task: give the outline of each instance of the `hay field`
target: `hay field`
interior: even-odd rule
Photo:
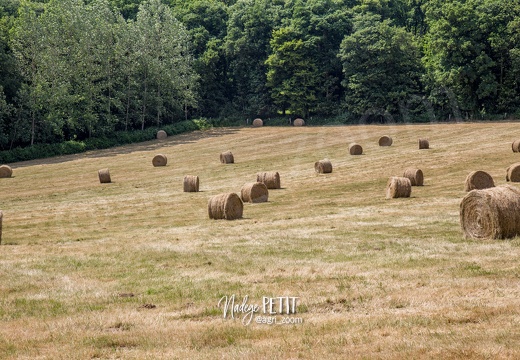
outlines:
[[[491,359],[520,359],[520,239],[475,241],[463,239],[459,218],[459,204],[464,195],[465,177],[473,170],[487,171],[498,185],[505,183],[506,169],[520,157],[510,146],[520,135],[519,123],[480,123],[370,126],[213,129],[125,147],[72,156],[12,164],[14,177],[0,180],[3,233],[0,249],[0,359],[289,359],[348,358],[385,359]],[[269,190],[269,202],[244,205],[244,219],[233,221],[208,219],[207,200],[218,193],[238,192],[245,183],[254,182],[258,171],[279,171],[282,189]],[[263,297],[298,297],[296,314],[276,317],[302,323],[269,325],[254,322],[243,324],[244,313],[225,318],[219,300],[234,295],[238,304],[262,305]],[[389,176],[401,176],[406,168],[422,169],[425,186],[412,188],[411,198],[384,199]],[[200,192],[183,193],[184,175],[200,176]],[[327,157],[335,167],[331,174],[316,174],[313,163]],[[99,184],[97,170],[109,167],[112,184]],[[160,153],[168,157],[167,167],[153,167],[151,158]],[[233,152],[235,164],[220,164],[219,153],[229,150]],[[363,146],[363,156],[349,156],[348,144],[355,142]],[[394,139],[391,147],[380,147],[377,140],[385,134]],[[418,149],[418,138],[429,139],[429,150]]]

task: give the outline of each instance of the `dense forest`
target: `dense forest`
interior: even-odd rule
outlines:
[[[451,119],[486,119],[520,117],[520,0],[153,0],[0,0],[0,149],[109,136],[118,131],[140,130],[177,123],[187,119],[207,118],[216,123],[258,117],[331,119],[337,123],[371,122],[440,121]]]

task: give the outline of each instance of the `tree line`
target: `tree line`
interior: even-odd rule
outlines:
[[[340,122],[373,121],[428,121],[465,118],[473,119],[520,116],[520,0],[145,0],[1,0],[0,5],[0,150],[29,145],[108,136],[119,130],[138,130],[201,117],[220,120],[290,116],[330,118]]]

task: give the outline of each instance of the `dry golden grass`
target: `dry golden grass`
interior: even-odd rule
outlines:
[[[520,357],[520,240],[464,240],[459,221],[459,204],[465,194],[463,186],[467,173],[484,167],[499,185],[505,183],[505,168],[518,161],[518,153],[511,152],[511,135],[519,128],[517,123],[481,123],[473,124],[274,128],[270,127],[208,130],[121,148],[31,162],[12,164],[14,177],[0,180],[2,192],[3,232],[0,253],[0,359],[183,359],[246,358],[250,359],[343,358],[398,359],[432,358],[437,359],[511,359]],[[302,317],[303,325],[243,325],[239,319],[224,319],[219,299],[235,294],[239,302],[246,294],[255,305],[265,296],[299,296],[296,317]],[[257,172],[279,170],[283,188],[270,191],[269,202],[244,205],[244,219],[232,221],[213,221],[206,216],[209,197],[224,192],[238,192],[244,183],[254,181]],[[424,170],[425,186],[413,189],[412,198],[385,200],[385,186],[389,176],[399,176],[409,166]],[[196,173],[204,185],[202,192],[183,193],[182,182],[185,173]],[[153,167],[149,159],[158,152],[185,160],[172,167]],[[334,164],[334,172],[325,177],[316,175],[312,166],[317,158],[329,158]],[[241,160],[232,166],[222,166],[215,158],[227,147]],[[99,184],[96,170],[107,166],[114,175],[112,184]],[[364,144],[363,156],[349,157],[348,144],[356,141]],[[432,145],[427,151],[417,149],[417,138],[428,138]],[[391,148],[377,145],[382,133],[393,138]]]

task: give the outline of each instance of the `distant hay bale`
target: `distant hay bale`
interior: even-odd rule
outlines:
[[[508,184],[506,184],[486,189],[472,190],[462,199],[460,206],[460,219],[461,225],[465,238],[470,239],[500,239],[511,238],[520,235],[520,189]]]
[[[299,118],[298,118],[293,121],[293,126],[303,126],[305,125],[305,121],[303,119]]]
[[[384,135],[386,136],[382,136],[379,140],[379,146],[391,146],[393,142],[393,139],[391,137]]]
[[[0,168],[0,178],[10,178],[12,175],[12,169],[10,166],[6,165],[1,165]]]
[[[254,119],[252,123],[253,127],[262,127],[263,125],[263,120],[259,118],[255,118],[257,119]]]
[[[161,154],[158,154],[153,157],[152,162],[153,166],[156,167],[162,166],[166,166],[167,162],[167,158],[165,155]]]
[[[515,140],[512,144],[512,151],[515,152],[520,152],[520,140]]]
[[[423,174],[422,170],[413,168],[407,168],[409,169],[405,169],[403,176],[409,179],[411,183],[411,186],[423,186],[424,177]]]
[[[389,199],[393,198],[410,197],[411,193],[411,182],[409,178],[403,177],[390,177],[387,183],[386,194],[386,198]]]
[[[280,176],[278,172],[260,172],[262,173],[257,173],[257,182],[261,182],[265,184],[268,189],[280,189],[281,187],[280,180]]]
[[[111,179],[109,169],[107,168],[103,169],[98,170],[98,174],[100,182],[101,183],[111,183]]]
[[[515,182],[520,182],[520,163],[515,163],[508,167],[506,171],[506,181]]]
[[[493,187],[495,186],[494,181],[491,175],[486,172],[478,170],[479,171],[472,171],[466,178],[464,187],[464,191],[468,192],[472,190],[478,189],[479,190]]]
[[[184,192],[198,192],[199,190],[199,177],[197,176],[190,175],[186,175],[183,180]]]
[[[317,161],[314,166],[317,173],[331,173],[333,169],[332,164],[329,159],[322,159],[324,160]]]
[[[243,203],[239,196],[235,193],[224,193],[211,197],[208,203],[208,214],[210,219],[220,219],[233,220],[237,219],[242,218],[243,212]]]
[[[363,150],[362,146],[356,143],[353,143],[349,145],[349,151],[350,155],[362,155],[363,151]]]
[[[163,130],[159,130],[156,135],[156,137],[158,140],[162,140],[167,138],[168,137],[167,133]]]
[[[0,243],[1,245],[2,235],[2,229],[3,217],[3,213],[0,209]]]
[[[229,151],[227,151],[220,154],[220,162],[224,164],[233,164],[234,162],[234,158],[233,154]]]
[[[247,202],[253,203],[268,202],[268,191],[267,187],[264,183],[260,182],[255,182],[253,183],[245,184],[241,190],[241,198],[244,203]]]
[[[429,149],[429,141],[426,139],[422,139],[422,138],[418,140],[419,145],[419,149]]]

